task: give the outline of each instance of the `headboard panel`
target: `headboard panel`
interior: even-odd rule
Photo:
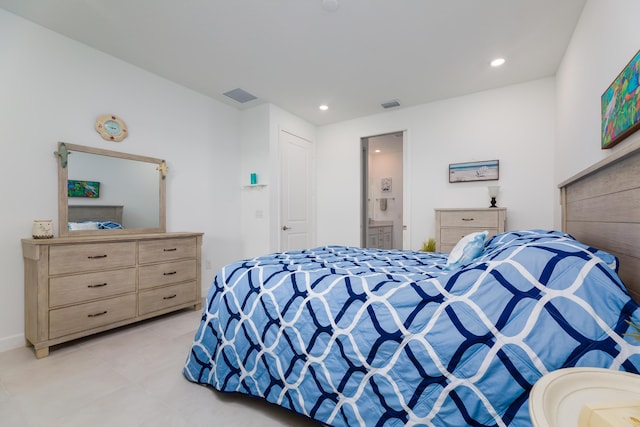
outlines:
[[[640,140],[615,153],[560,184],[562,204],[562,223],[563,230],[586,244],[608,251],[618,257],[620,261],[619,274],[633,298],[640,303]]]
[[[123,206],[111,205],[68,205],[68,220],[71,222],[94,221],[113,221],[122,224]]]

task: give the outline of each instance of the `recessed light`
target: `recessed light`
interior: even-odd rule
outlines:
[[[380,149],[376,149],[375,152],[375,153],[379,153],[382,151]]]
[[[323,105],[325,104],[321,105],[320,104],[319,109],[322,111],[327,111],[329,109],[328,105]]]
[[[506,62],[504,58],[496,58],[490,62],[490,65],[493,67],[498,67],[502,65]]]

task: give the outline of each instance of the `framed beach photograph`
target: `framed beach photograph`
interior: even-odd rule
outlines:
[[[636,54],[601,96],[601,149],[609,149],[640,128],[640,50]]]
[[[482,181],[499,180],[499,160],[491,160],[487,161],[483,161],[449,164],[449,182],[452,183],[478,181]]]

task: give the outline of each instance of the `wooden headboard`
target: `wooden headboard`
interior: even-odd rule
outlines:
[[[113,221],[122,224],[123,206],[111,205],[68,205],[68,221],[71,222],[94,221]]]
[[[635,301],[640,302],[640,141],[637,141],[560,184],[562,208],[562,229],[584,243],[604,250],[618,256],[620,263],[619,274]]]

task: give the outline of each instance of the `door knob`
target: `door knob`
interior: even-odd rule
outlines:
[[[291,229],[291,228],[286,226],[285,224],[283,227],[282,225],[282,230],[285,231],[289,229]]]

